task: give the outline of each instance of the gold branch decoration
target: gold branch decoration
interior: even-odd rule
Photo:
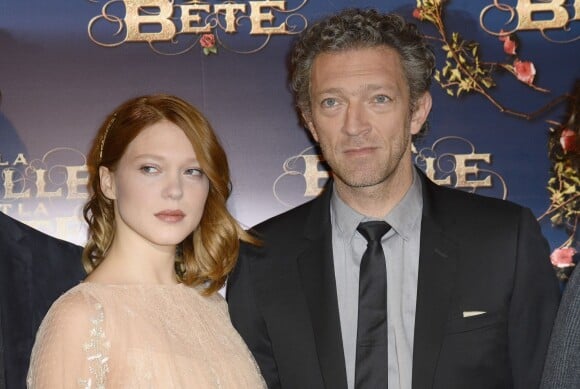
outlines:
[[[527,120],[531,120],[563,103],[568,101],[568,111],[564,121],[546,120],[550,130],[548,142],[548,153],[551,166],[547,189],[550,196],[550,204],[538,220],[549,217],[553,226],[564,230],[568,237],[551,255],[551,260],[559,279],[565,281],[574,265],[573,256],[577,253],[578,243],[580,211],[580,121],[580,81],[575,86],[573,94],[564,94],[554,98],[548,103],[532,112],[523,112],[509,109],[492,95],[491,91],[497,84],[495,76],[500,70],[506,71],[534,92],[547,94],[551,91],[534,84],[536,69],[533,62],[520,59],[517,55],[519,40],[515,33],[506,33],[502,30],[496,35],[503,44],[503,50],[513,62],[502,63],[485,61],[482,57],[479,43],[465,38],[457,32],[447,32],[444,20],[444,10],[447,0],[417,0],[412,16],[422,22],[431,23],[436,29],[438,35],[425,37],[438,43],[445,56],[445,62],[443,66],[435,70],[434,78],[449,96],[459,98],[462,94],[477,93],[483,96],[501,112]]]

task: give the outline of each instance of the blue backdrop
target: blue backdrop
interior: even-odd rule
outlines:
[[[296,34],[318,17],[346,7],[371,7],[401,13],[431,37],[441,72],[447,58],[438,30],[416,8],[427,3],[413,0],[369,1],[359,0],[235,1],[245,12],[238,12],[228,28],[225,14],[214,14],[225,1],[207,1],[207,11],[184,11],[184,1],[153,0],[88,0],[16,1],[0,0],[0,171],[0,210],[48,233],[80,244],[86,239],[80,210],[86,198],[84,157],[99,124],[115,106],[134,95],[162,92],[179,95],[200,108],[210,118],[228,153],[232,171],[234,192],[230,202],[231,211],[247,227],[310,199],[322,187],[326,174],[306,131],[300,126],[287,83],[287,54]],[[493,79],[496,85],[488,90],[489,96],[474,92],[451,97],[437,82],[431,88],[434,99],[430,133],[416,145],[418,164],[425,169],[425,158],[434,158],[434,180],[450,179],[448,185],[457,186],[464,178],[472,183],[462,189],[508,199],[531,208],[538,217],[550,206],[550,195],[546,188],[550,173],[548,142],[550,128],[566,119],[565,100],[529,120],[506,113],[491,103],[490,96],[503,108],[526,113],[537,111],[555,98],[570,92],[579,75],[579,2],[567,1],[563,7],[534,15],[537,26],[522,25],[531,1],[505,0],[503,6],[494,0],[449,0],[442,5],[443,20],[449,39],[456,32],[465,40],[478,42],[481,59],[496,64]],[[533,84],[550,92],[541,92],[517,80],[505,65],[513,65],[515,58],[533,63],[537,73]],[[173,18],[141,27],[141,39],[129,42],[127,32],[137,20],[144,21],[168,7],[173,8]],[[541,224],[553,248],[559,247],[569,236],[545,218]],[[201,46],[201,32],[179,32],[191,27],[207,26],[216,39],[215,54]],[[517,55],[507,55],[497,34],[501,29],[517,33]],[[563,18],[566,14],[566,27],[555,28],[551,19]],[[140,4],[144,7],[142,13],[129,15],[126,10]],[[146,32],[152,34],[152,42],[144,42]],[[472,181],[487,179],[488,187]],[[180,23],[183,17],[191,18],[187,26]],[[515,13],[511,23],[507,9]],[[172,41],[158,41],[164,36]]]

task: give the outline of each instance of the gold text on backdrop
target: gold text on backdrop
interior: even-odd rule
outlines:
[[[221,46],[237,52],[225,42],[235,34],[244,33],[255,38],[260,37],[267,42],[271,36],[297,34],[304,30],[307,24],[306,18],[298,12],[309,0],[301,0],[294,4],[290,1],[265,0],[241,2],[224,1],[220,2],[211,2],[176,0],[106,0],[103,4],[99,15],[92,18],[88,25],[88,35],[93,42],[104,47],[113,47],[129,42],[144,42],[150,45],[161,42],[179,46],[179,40],[190,38],[195,40],[194,44],[178,52],[155,51],[161,54],[181,54],[193,48],[203,34],[212,34]],[[241,53],[250,53],[256,50],[249,50]]]
[[[487,32],[494,35],[500,34],[500,32],[486,26],[485,18],[491,11],[498,11],[506,14],[506,24],[512,23],[517,15],[517,25],[510,31],[505,31],[505,27],[503,34],[526,30],[536,30],[541,31],[543,35],[546,30],[557,30],[570,31],[570,23],[574,21],[580,21],[580,0],[571,1],[565,0],[538,1],[530,0],[518,0],[515,6],[505,3],[503,3],[499,0],[494,0],[493,3],[483,8],[480,14],[480,26]],[[560,43],[569,43],[580,38],[576,36],[569,40]]]

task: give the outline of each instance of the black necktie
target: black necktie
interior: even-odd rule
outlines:
[[[372,221],[359,224],[357,230],[364,236],[368,243],[367,248],[361,260],[359,282],[359,298],[355,379],[355,389],[375,389],[388,387],[388,343],[387,320],[387,287],[385,258],[381,243],[382,236],[388,232],[391,227],[383,221]]]

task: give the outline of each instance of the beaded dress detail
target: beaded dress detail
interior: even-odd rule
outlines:
[[[225,300],[218,293],[208,296],[201,295],[201,289],[182,285],[106,285],[88,282],[79,284],[60,297],[52,306],[40,326],[32,353],[27,382],[29,388],[203,388],[242,388],[254,389],[266,387],[251,353],[231,324]]]

